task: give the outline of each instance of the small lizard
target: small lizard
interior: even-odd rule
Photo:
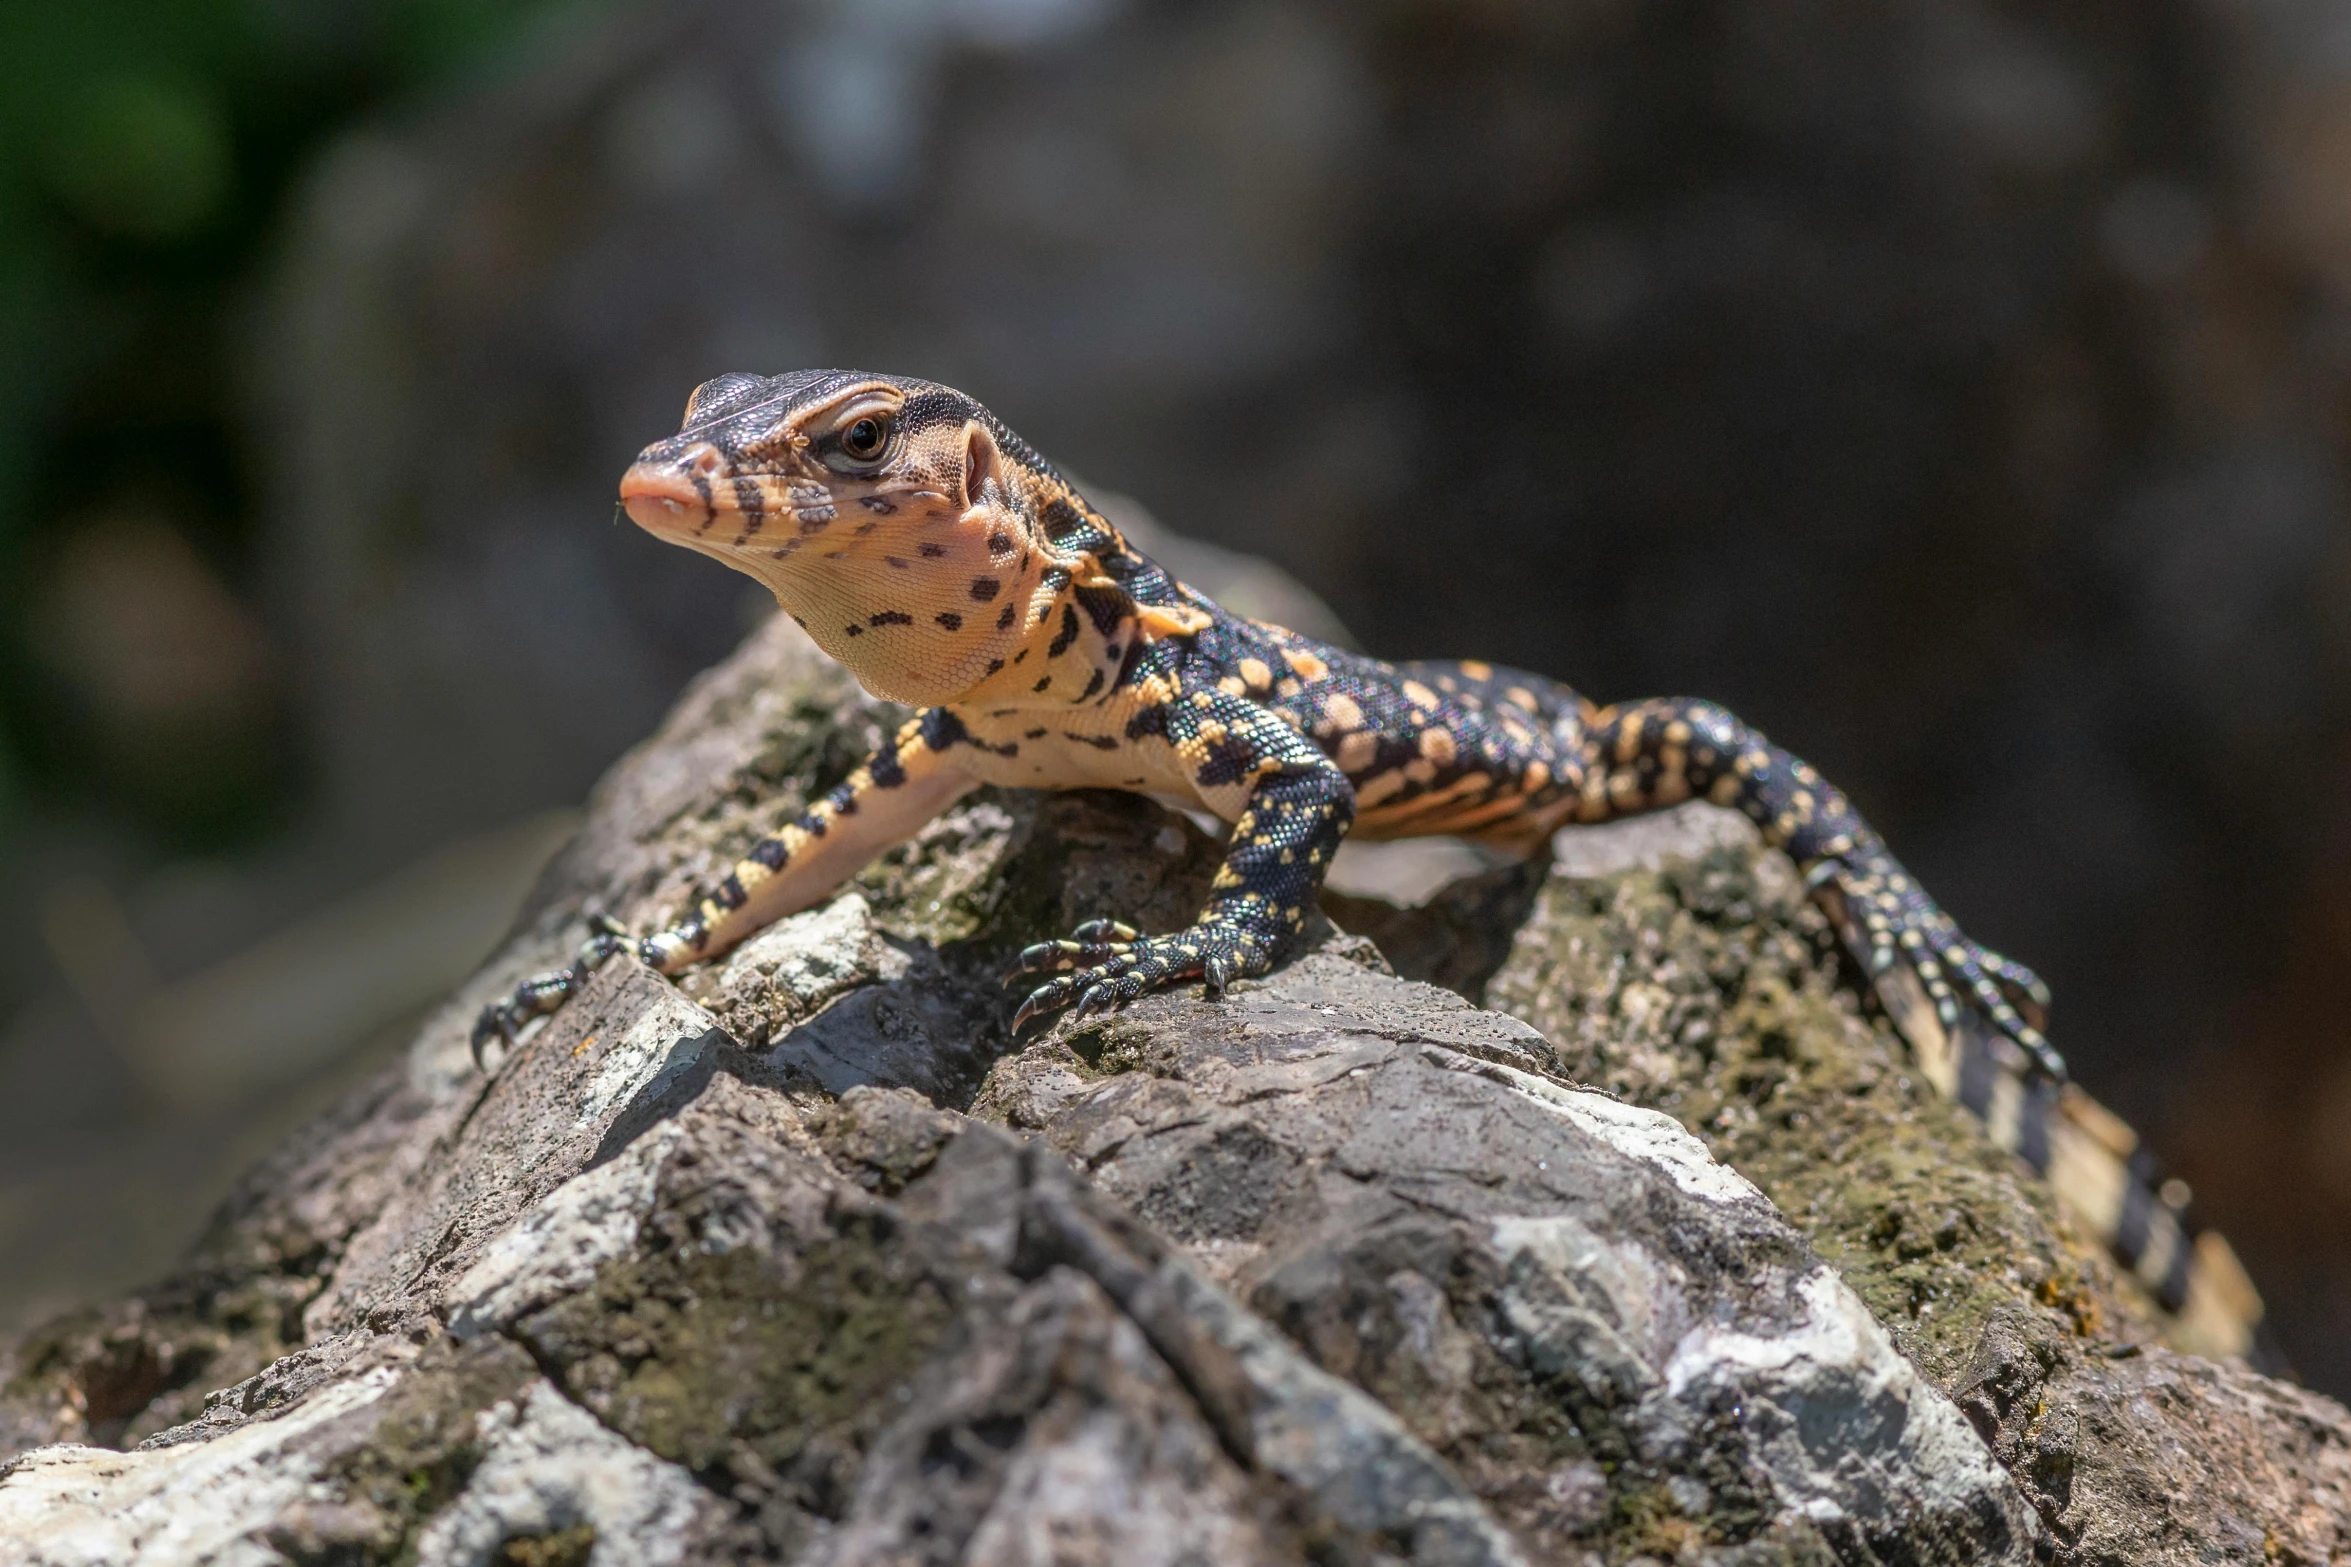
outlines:
[[[1530,853],[1566,823],[1594,823],[1702,797],[1743,812],[1833,900],[1863,964],[1879,979],[1905,965],[1947,1028],[1970,1008],[2013,1041],[2046,1079],[2062,1078],[2063,1063],[2039,1030],[2048,995],[2037,976],[1964,936],[1834,787],[1717,704],[1682,697],[1600,706],[1553,680],[1476,661],[1386,663],[1228,613],[1140,553],[1031,447],[968,395],[919,379],[826,369],[771,377],[725,374],[694,390],[679,434],[646,448],[621,481],[622,505],[643,529],[748,573],[872,694],[920,709],[895,737],[794,823],[757,844],[683,921],[641,939],[602,923],[570,968],[532,978],[480,1016],[474,1051],[558,1006],[624,948],[666,974],[723,952],[773,920],[807,907],[978,784],[1143,791],[1211,811],[1232,827],[1207,905],[1188,930],[1152,936],[1105,918],[1023,951],[1011,977],[1038,976],[1013,1026],[1066,1006],[1079,1017],[1193,977],[1211,994],[1268,969],[1300,933],[1342,839],[1451,834]]]

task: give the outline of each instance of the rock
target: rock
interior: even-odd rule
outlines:
[[[267,1561],[1338,1563],[1930,1563],[2232,1560],[2252,1540],[2326,1561],[2351,1514],[2351,1418],[2255,1374],[2150,1349],[2128,1287],[2058,1226],[2044,1194],[1904,1072],[1891,1032],[1858,1002],[1785,864],[1699,818],[1672,818],[1550,868],[1494,870],[1381,918],[1393,952],[1432,954],[1508,1011],[1396,973],[1373,943],[1321,924],[1296,962],[1212,1005],[1188,990],[1016,1042],[997,972],[1020,944],[1105,912],[1170,929],[1198,906],[1217,848],[1191,822],[1131,796],[976,794],[832,899],[673,985],[624,957],[479,1076],[465,1046],[473,1009],[575,944],[590,907],[649,924],[892,723],[779,620],[706,678],[607,781],[504,952],[423,1028],[405,1058],[256,1170],[183,1275],[35,1334],[10,1350],[0,1407],[16,1458],[0,1475],[0,1563]]]

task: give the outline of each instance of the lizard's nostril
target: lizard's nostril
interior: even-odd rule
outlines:
[[[723,465],[723,460],[715,447],[703,446],[693,457],[687,465],[692,472],[704,478],[716,477]]]

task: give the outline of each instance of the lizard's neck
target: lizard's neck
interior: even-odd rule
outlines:
[[[1208,613],[1156,566],[1128,551],[1108,559],[1088,550],[1075,568],[1049,567],[1022,610],[1017,641],[997,656],[1003,661],[951,705],[981,708],[1029,707],[1062,708],[1100,700],[1120,686],[1121,674],[1143,645],[1166,638],[1194,633],[1210,623]]]
[[[1027,497],[1060,563],[1045,569],[1020,612],[1016,641],[998,655],[1003,660],[952,705],[978,707],[1034,706],[1048,709],[1096,702],[1119,687],[1122,673],[1144,643],[1194,633],[1209,624],[1209,614],[1157,564],[1131,547],[1114,528],[1054,475],[1032,473]]]

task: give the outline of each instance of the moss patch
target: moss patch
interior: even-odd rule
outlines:
[[[1765,851],[1721,848],[1694,859],[1593,879],[1553,876],[1487,992],[1488,1003],[1525,1019],[1551,1038],[1565,1074],[1673,1115],[1762,1188],[1841,1273],[1930,1376],[1947,1387],[1965,1367],[1994,1312],[2015,1305],[2050,1314],[2069,1335],[2148,1335],[2146,1310],[2095,1248],[2059,1217],[2050,1194],[1964,1112],[1909,1073],[1907,1048],[1886,1020],[1860,1001],[1828,921],[1803,895],[1784,859]]]
[[[518,1332],[571,1393],[621,1435],[692,1470],[782,1486],[799,1506],[822,1517],[839,1517],[869,1439],[897,1407],[902,1387],[931,1352],[952,1312],[945,1292],[889,1245],[889,1218],[866,1212],[845,1220],[833,1238],[788,1261],[748,1249],[714,1253],[688,1248],[641,1255],[606,1266],[592,1288],[523,1321]]]
[[[415,1560],[414,1541],[424,1525],[462,1492],[484,1455],[478,1415],[518,1396],[538,1375],[528,1356],[508,1341],[488,1338],[466,1346],[435,1338],[403,1373],[377,1406],[374,1429],[357,1446],[327,1462],[318,1482],[339,1498],[335,1507],[299,1509],[269,1540],[285,1557],[306,1567],[384,1567]]]

